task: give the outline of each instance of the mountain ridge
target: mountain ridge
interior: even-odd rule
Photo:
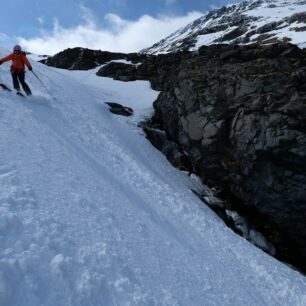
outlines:
[[[152,46],[141,51],[141,53],[150,54],[158,54],[171,52],[188,51],[197,51],[201,46],[222,43],[233,44],[253,44],[251,43],[269,44],[275,42],[290,42],[304,48],[306,44],[305,34],[306,30],[306,1],[266,0],[253,0],[251,1],[244,1],[238,4],[224,6],[219,9],[213,10],[193,22]]]

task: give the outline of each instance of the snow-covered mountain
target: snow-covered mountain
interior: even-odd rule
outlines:
[[[22,98],[5,91],[0,93],[0,306],[50,306],[171,305],[306,305],[306,278],[266,254],[235,234],[189,190],[199,188],[187,175],[172,168],[161,153],[154,149],[137,126],[138,121],[153,112],[152,103],[159,93],[151,90],[148,82],[138,81],[125,83],[95,76],[97,69],[86,71],[68,71],[48,67],[38,63],[33,63],[34,70],[53,94],[53,99],[29,72],[26,77],[34,93],[34,97]],[[129,118],[113,116],[109,111],[104,101],[118,102],[134,108],[136,114]],[[3,64],[0,69],[0,81],[10,85],[9,67]]]
[[[149,48],[142,51],[143,53],[156,54],[189,50],[193,51],[204,45],[217,44],[250,44],[255,43],[268,44],[277,41],[287,41],[302,47],[306,47],[306,1],[298,0],[253,0],[242,2],[238,4],[227,6],[214,10],[200,18]]]

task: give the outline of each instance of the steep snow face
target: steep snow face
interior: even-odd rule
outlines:
[[[229,44],[246,44],[257,43],[267,44],[277,41],[287,41],[297,45],[303,48],[306,44],[306,1],[296,0],[254,0],[252,1],[245,1],[239,4],[223,7],[222,8],[211,12],[149,48],[142,51],[143,53],[154,54],[174,52],[185,50],[189,50],[193,51],[205,45],[224,43]]]
[[[19,97],[12,93],[0,91],[0,305],[11,306],[26,306],[157,305],[306,305],[306,279],[298,273],[259,250],[229,230],[189,189],[196,187],[187,175],[172,168],[163,156],[150,145],[137,125],[138,121],[152,112],[152,104],[158,93],[151,90],[147,82],[136,82],[124,83],[94,76],[96,70],[83,72],[58,70],[34,63],[33,68],[56,98],[52,99],[29,72],[27,78],[35,96],[28,98]],[[135,109],[135,115],[129,118],[113,116],[104,105],[105,101],[119,102]],[[7,65],[0,68],[0,82],[11,83]]]

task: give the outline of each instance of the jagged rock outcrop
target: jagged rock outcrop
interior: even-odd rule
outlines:
[[[104,51],[87,49],[85,48],[69,48],[53,56],[43,60],[41,62],[49,66],[65,69],[72,70],[88,70],[104,64],[114,60],[125,60],[137,63],[146,58],[146,55],[141,55],[137,53],[123,54],[125,53],[115,53]]]
[[[143,58],[140,63],[136,64],[130,64],[124,63],[112,62],[100,68],[96,75],[103,77],[111,77],[117,80],[125,81],[144,80],[150,80],[152,88],[159,91],[163,90],[169,86],[176,75],[171,75],[177,73],[173,68],[180,64],[183,61],[188,59],[194,53],[186,51],[186,52],[177,53],[174,57],[172,54],[159,55],[155,56],[149,55]]]

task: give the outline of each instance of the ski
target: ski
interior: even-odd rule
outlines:
[[[9,87],[2,83],[0,83],[0,87],[4,90],[12,91]]]
[[[25,95],[20,92],[16,92],[16,96],[17,95],[21,96],[25,98]]]
[[[9,87],[2,83],[0,83],[0,87],[2,90],[6,90],[7,91],[12,92],[12,91]],[[19,92],[16,92],[16,95],[20,96],[25,98],[26,97],[23,93]]]

